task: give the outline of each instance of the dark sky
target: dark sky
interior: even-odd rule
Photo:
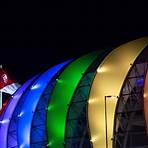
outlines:
[[[70,58],[74,58],[96,49],[109,49],[131,40],[148,35],[148,25],[147,21],[148,17],[148,6],[142,1],[137,2],[133,1],[129,1],[128,3],[124,3],[121,1],[115,2],[111,0],[96,1],[90,0],[91,1],[70,0],[64,1],[50,0],[46,1],[42,0],[36,0],[34,3],[30,1],[18,1],[7,0],[3,1],[0,1],[0,46],[1,56],[0,60],[4,67],[11,75],[21,83],[40,71],[43,71],[58,63]]]

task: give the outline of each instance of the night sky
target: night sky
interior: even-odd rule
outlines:
[[[94,50],[98,49],[110,49],[128,41],[144,36],[148,35],[148,6],[142,1],[137,2],[133,1],[129,1],[128,3],[123,3],[122,1],[114,2],[112,0],[108,1],[94,1],[92,0],[88,1],[66,0],[68,1],[56,0],[52,1],[36,0],[34,3],[30,1],[11,1],[6,0],[4,1],[0,1],[0,46],[1,56],[0,61],[3,65],[4,69],[15,79],[21,83],[38,73],[46,70],[56,64],[71,58],[75,58]]]

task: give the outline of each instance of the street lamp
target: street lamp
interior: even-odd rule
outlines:
[[[105,121],[106,135],[106,148],[108,148],[108,139],[107,126],[107,110],[106,99],[109,98],[113,98],[111,97],[118,98],[118,96],[114,96],[108,95],[109,96],[105,96],[105,105],[104,103],[105,107]]]

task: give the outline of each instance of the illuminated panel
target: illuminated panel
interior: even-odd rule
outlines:
[[[94,52],[89,54],[88,54],[78,59],[69,65],[62,73],[57,80],[56,86],[55,87],[51,96],[51,100],[48,107],[47,116],[47,122],[48,142],[48,147],[53,148],[63,148],[64,146],[64,139],[66,124],[66,119],[69,106],[70,102],[71,104],[72,97],[83,75],[96,58],[98,54],[98,52]]]
[[[68,61],[61,64],[57,65],[50,69],[39,77],[30,88],[30,91],[27,92],[27,94],[25,94],[25,100],[22,106],[20,113],[20,117],[18,121],[18,147],[23,148],[30,148],[30,142],[31,126],[33,117],[35,113],[34,113],[35,111],[40,98],[43,92],[52,78],[58,73],[60,69],[71,61]]]
[[[17,105],[23,93],[31,83],[36,77],[37,76],[33,77],[33,78],[29,80],[20,87],[16,92],[10,99],[10,101],[7,107],[6,108],[6,109],[0,122],[0,147],[5,148],[7,148],[7,134],[10,121],[12,117],[13,111],[14,113],[15,108]]]
[[[148,135],[148,70],[147,72],[145,80],[144,91],[144,111],[146,123],[146,127],[147,133]]]
[[[106,148],[106,147],[110,148],[112,147],[113,129],[114,120],[114,116],[117,100],[117,96],[119,96],[121,88],[131,66],[137,57],[146,46],[148,43],[148,38],[142,38],[137,40],[136,40],[125,44],[113,50],[104,60],[98,68],[97,71],[91,90],[90,95],[88,109],[89,126],[91,135],[91,140],[93,147],[94,148]],[[105,111],[105,107],[106,105],[106,109]],[[105,113],[106,110],[106,115]]]

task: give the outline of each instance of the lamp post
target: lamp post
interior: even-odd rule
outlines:
[[[108,148],[108,139],[107,126],[107,108],[106,99],[109,98],[113,98],[111,97],[118,98],[118,96],[114,96],[108,95],[110,96],[105,96],[105,105],[104,103],[105,111],[105,121],[106,135],[106,148]]]

